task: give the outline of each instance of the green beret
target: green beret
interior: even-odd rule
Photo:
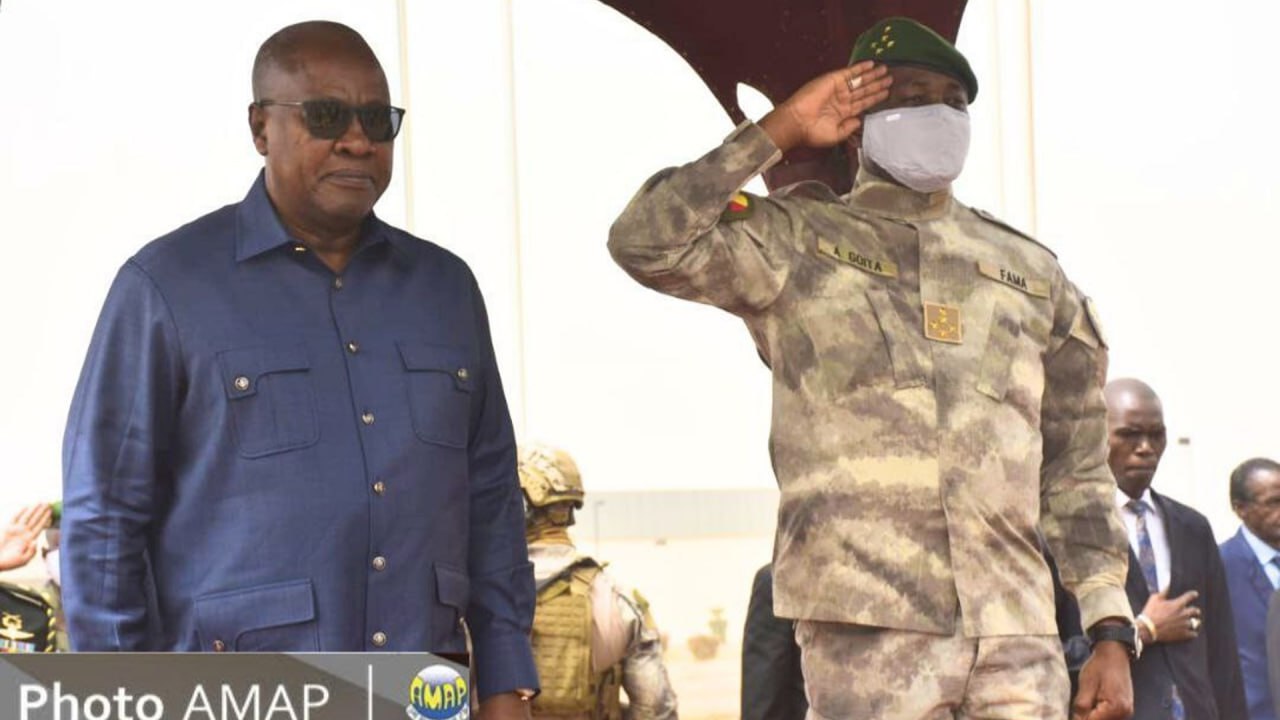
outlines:
[[[857,38],[850,59],[850,65],[866,60],[887,64],[903,63],[922,66],[954,77],[965,86],[970,103],[976,99],[978,88],[977,79],[964,56],[949,42],[927,26],[907,17],[891,17],[877,22]]]

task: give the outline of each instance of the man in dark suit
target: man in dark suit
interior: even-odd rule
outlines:
[[[1225,568],[1239,642],[1239,657],[1247,700],[1249,720],[1275,720],[1280,713],[1273,705],[1274,694],[1268,686],[1268,650],[1267,645],[1268,605],[1280,581],[1280,569],[1277,565],[1280,545],[1280,464],[1266,458],[1254,458],[1244,462],[1231,473],[1230,494],[1233,509],[1242,522],[1241,530],[1220,546],[1221,557]]]
[[[1153,491],[1150,487],[1167,442],[1161,401],[1147,384],[1137,380],[1120,378],[1105,387],[1108,421],[1109,464],[1117,483],[1116,501],[1129,534],[1130,548],[1126,589],[1145,646],[1141,657],[1131,664],[1135,720],[1233,720],[1244,717],[1245,706],[1226,580],[1208,521],[1198,511]]]
[[[800,652],[795,640],[793,624],[791,620],[776,617],[773,612],[772,563],[761,567],[754,579],[744,631],[742,657],[741,720],[804,720],[808,708],[800,662]]]

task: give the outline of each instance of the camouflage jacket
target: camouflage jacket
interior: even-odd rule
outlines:
[[[1060,565],[1063,582],[1079,598],[1085,627],[1105,617],[1132,617],[1123,588],[1127,559],[1125,534],[1113,504],[1114,482],[1107,465],[1105,408],[1099,383],[1106,350],[1091,312],[1048,250],[1000,223],[955,201],[948,190],[924,195],[861,172],[853,193],[841,199],[818,183],[802,183],[762,199],[741,194],[740,187],[779,159],[780,152],[760,127],[745,122],[719,147],[689,165],[662,171],[647,182],[611,228],[609,246],[614,259],[637,281],[660,292],[721,307],[744,319],[773,375],[773,410],[770,451],[781,494],[775,549],[775,610],[778,616],[952,634],[958,618],[966,636],[1055,633],[1052,583],[1035,534],[1039,525]]]

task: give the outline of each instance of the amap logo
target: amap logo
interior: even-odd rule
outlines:
[[[469,720],[470,714],[469,695],[467,681],[454,669],[445,665],[434,665],[420,671],[410,684],[409,694],[410,704],[407,708],[407,715],[413,720]]]

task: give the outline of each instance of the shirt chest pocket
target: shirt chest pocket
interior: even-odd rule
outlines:
[[[465,448],[468,442],[470,423],[470,406],[475,380],[469,354],[465,348],[414,342],[401,342],[397,344],[406,373],[406,385],[414,431],[421,441],[453,448]]]
[[[929,380],[929,370],[916,323],[904,301],[898,294],[878,285],[842,294],[819,296],[807,301],[798,314],[799,322],[786,329],[782,344],[788,352],[788,371],[799,375],[811,394],[835,401],[849,397],[864,389],[886,387],[900,390],[926,385]]]
[[[245,457],[256,458],[303,448],[315,444],[319,438],[319,428],[310,373],[311,367],[305,345],[243,348],[224,351],[217,355],[220,376],[229,406],[229,414],[241,454]]]

